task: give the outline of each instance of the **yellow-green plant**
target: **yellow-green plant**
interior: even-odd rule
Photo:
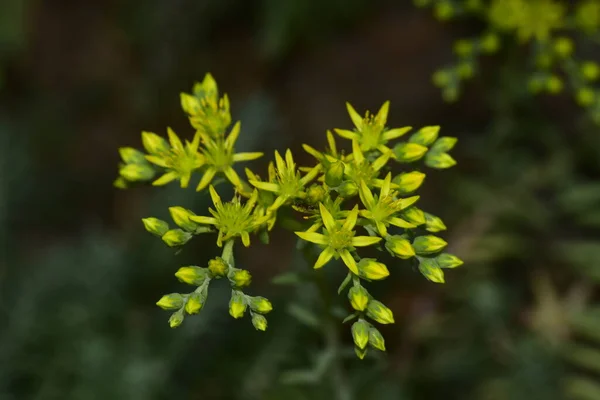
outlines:
[[[566,83],[577,103],[588,110],[589,114],[596,122],[600,124],[600,90],[597,83],[600,78],[600,67],[596,61],[578,58],[575,43],[592,49],[597,46],[600,39],[600,0],[579,0],[572,1],[544,0],[413,0],[418,7],[432,6],[436,19],[443,21],[458,18],[477,18],[484,23],[485,28],[479,36],[472,38],[463,38],[455,41],[453,49],[458,59],[456,63],[438,70],[433,75],[433,83],[442,89],[443,98],[448,101],[455,101],[460,94],[462,82],[471,78],[479,71],[479,56],[498,52],[502,46],[514,44],[528,48],[529,59],[525,59],[528,71],[528,82],[523,82],[533,94],[542,93],[557,94],[563,91]]]
[[[259,330],[267,329],[266,315],[273,309],[271,303],[264,297],[247,295],[244,291],[251,281],[250,271],[236,267],[234,249],[236,245],[251,246],[253,235],[258,235],[266,242],[282,208],[291,207],[298,215],[300,221],[308,221],[305,230],[294,232],[300,239],[319,248],[321,253],[313,263],[316,270],[340,258],[348,272],[338,291],[340,293],[351,285],[347,295],[353,311],[344,321],[356,320],[351,329],[357,355],[363,359],[368,346],[382,351],[386,349],[383,337],[370,320],[382,324],[394,323],[393,311],[368,293],[363,283],[386,278],[391,273],[383,261],[359,255],[363,247],[370,247],[400,259],[415,259],[422,274],[431,282],[444,283],[444,269],[458,267],[462,262],[457,256],[442,252],[448,243],[433,234],[447,229],[441,219],[416,207],[420,196],[414,194],[424,181],[425,174],[411,168],[394,176],[392,170],[393,163],[404,166],[420,161],[431,168],[446,169],[457,163],[448,153],[456,143],[456,137],[439,137],[439,126],[425,126],[408,136],[408,140],[396,142],[410,131],[410,127],[389,129],[387,125],[389,102],[385,102],[376,114],[366,113],[363,118],[349,103],[347,109],[354,126],[353,130],[335,129],[337,135],[350,141],[351,152],[339,150],[332,132],[326,134],[328,146],[323,152],[304,144],[304,149],[316,159],[313,166],[298,166],[290,149],[281,154],[276,150],[264,178],[246,168],[246,181],[234,169],[235,162],[255,160],[263,153],[235,153],[235,142],[241,131],[240,122],[232,124],[227,96],[219,97],[217,84],[209,73],[202,82],[195,85],[192,94],[181,93],[182,107],[196,131],[191,140],[183,142],[171,129],[167,130],[168,140],[148,131],[141,134],[146,153],[130,148],[121,148],[122,165],[115,186],[125,188],[136,182],[150,182],[157,187],[178,180],[183,188],[196,176],[198,180],[197,192],[208,188],[214,207],[200,215],[182,207],[171,207],[169,211],[176,226],[152,217],[143,219],[144,227],[170,247],[181,248],[198,234],[216,234],[216,244],[222,248],[222,254],[210,260],[206,266],[183,266],[174,274],[180,281],[196,287],[192,292],[167,294],[156,303],[161,308],[174,311],[169,320],[170,327],[178,327],[187,315],[199,313],[207,300],[209,285],[216,280],[226,277],[231,287],[229,313],[239,319],[249,312],[254,327]],[[216,177],[222,177],[234,187],[236,193],[230,201],[223,201],[214,186]]]

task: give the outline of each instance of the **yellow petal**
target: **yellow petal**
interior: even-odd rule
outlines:
[[[409,126],[405,127],[392,129],[387,131],[382,134],[382,137],[385,141],[395,139],[402,136],[412,129],[412,127]]]
[[[263,156],[263,152],[244,152],[240,153],[237,153],[233,155],[233,160],[234,162],[245,161],[249,161],[257,159]]]
[[[306,241],[318,244],[325,245],[329,242],[326,236],[315,232],[296,232],[294,233],[302,239]]]
[[[376,222],[376,224],[378,231],[382,237],[386,237],[387,235],[387,229],[384,223],[380,222]]]
[[[351,119],[356,127],[359,131],[362,130],[363,123],[363,119],[362,118],[352,106],[351,104],[347,102],[346,104],[347,110]]]
[[[212,180],[216,172],[216,169],[209,167],[205,172],[200,181],[196,189],[196,191],[200,191],[204,189]]]
[[[231,167],[224,169],[224,174],[233,185],[237,187],[241,187],[242,183],[236,171]]]
[[[332,215],[331,214],[322,203],[319,203],[320,211],[321,216],[323,223],[328,231],[333,232],[331,231],[335,231],[336,227],[336,223]]]
[[[239,120],[233,127],[230,133],[226,139],[225,142],[225,147],[228,149],[233,149],[233,147],[239,135],[241,128],[241,123]]]
[[[335,253],[335,251],[330,247],[326,247],[320,254],[314,265],[313,269],[318,269],[322,267],[328,262],[329,262]]]
[[[279,192],[279,185],[274,183],[251,180],[250,179],[250,183],[254,186],[259,189],[277,193]]]
[[[363,247],[371,245],[377,243],[383,239],[381,237],[363,236],[356,236],[352,238],[352,245],[356,247]]]
[[[327,137],[327,141],[330,148],[331,152],[333,155],[337,155],[337,149],[336,145],[335,140],[332,133],[328,130],[326,133]]]
[[[337,128],[333,130],[340,136],[346,139],[352,140],[356,140],[360,139],[360,135],[357,133],[349,130],[339,129],[338,130]]]
[[[284,171],[285,169],[285,164],[283,159],[277,150],[276,152],[275,150],[275,158],[277,169],[280,171]]]
[[[359,195],[365,207],[370,208],[371,208],[375,205],[375,201],[371,191],[363,180],[361,180],[359,188]]]
[[[293,170],[295,166],[292,154],[290,149],[287,149],[285,154],[285,158],[287,167],[289,170]]]
[[[160,186],[165,185],[178,178],[178,174],[176,172],[172,171],[163,175],[152,183],[153,186]]]
[[[216,206],[214,207],[220,207],[222,204],[220,196],[218,194],[212,185],[210,185],[209,190],[210,195],[214,205]]]
[[[352,140],[352,153],[357,164],[361,164],[364,160],[364,156],[360,148],[359,144],[356,140]]]
[[[243,231],[241,234],[241,236],[242,242],[245,247],[249,247],[250,245],[250,237],[248,232],[247,231]]]
[[[358,275],[358,270],[357,265],[354,259],[348,250],[341,250],[339,253],[342,259],[350,271],[355,274]]]
[[[152,163],[161,167],[168,167],[168,165],[165,159],[161,157],[152,155],[146,155],[145,158],[148,161]]]
[[[384,126],[387,120],[389,110],[390,102],[386,101],[381,107],[378,112],[376,116],[377,121],[378,121],[381,126]]]
[[[168,126],[167,131],[168,135],[170,144],[173,149],[177,149],[178,150],[183,151],[183,145],[181,141],[174,131],[169,127]]]
[[[386,165],[392,153],[391,152],[389,153],[385,153],[380,156],[372,163],[372,167],[375,171],[379,171],[382,167]]]
[[[198,223],[207,225],[212,224],[210,225],[214,225],[218,222],[215,218],[203,216],[189,216],[188,218],[192,221]]]
[[[320,160],[323,158],[323,154],[322,154],[312,147],[306,144],[303,144],[302,146],[305,151],[314,157],[318,160]]]
[[[390,173],[389,171],[384,180],[384,182],[381,188],[380,193],[380,199],[389,194],[391,182],[391,171]]]
[[[391,224],[398,227],[407,229],[411,229],[416,227],[416,225],[397,217],[393,217],[388,220],[390,224]]]
[[[358,215],[358,207],[359,206],[355,205],[351,212],[348,215],[343,225],[343,228],[348,230],[352,230],[356,224]]]
[[[300,179],[300,184],[305,185],[315,178],[318,175],[321,170],[321,164],[318,164],[309,171],[305,176]]]

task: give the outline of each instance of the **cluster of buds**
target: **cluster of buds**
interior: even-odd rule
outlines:
[[[231,121],[227,96],[219,99],[216,83],[209,74],[202,83],[196,84],[192,94],[182,94],[182,106],[196,132],[192,141],[184,144],[170,129],[168,141],[154,134],[144,133],[142,139],[148,154],[136,151],[136,163],[153,166],[152,177],[121,174],[119,181],[150,181],[158,172],[163,174],[152,184],[161,185],[177,179],[184,188],[195,174],[199,175],[198,190],[208,189],[214,207],[202,216],[182,207],[171,207],[169,211],[176,226],[172,230],[167,222],[153,217],[143,219],[144,227],[170,247],[181,248],[199,234],[215,234],[217,245],[222,248],[222,256],[209,260],[207,267],[189,266],[180,268],[175,275],[180,281],[197,287],[193,292],[185,294],[176,293],[163,296],[157,304],[164,309],[175,310],[169,321],[172,327],[179,326],[186,315],[199,313],[206,301],[209,283],[226,277],[232,287],[228,313],[234,318],[242,318],[248,310],[256,330],[265,330],[267,326],[265,315],[273,309],[267,298],[243,293],[252,280],[249,272],[235,267],[234,247],[237,242],[250,247],[253,234],[266,243],[282,209],[290,208],[300,215],[298,220],[306,222],[305,229],[294,232],[300,240],[316,249],[313,267],[318,270],[338,259],[345,265],[347,273],[339,289],[340,294],[352,283],[347,295],[353,311],[344,321],[356,319],[351,328],[357,356],[363,358],[369,348],[385,351],[385,340],[373,323],[388,324],[395,322],[392,311],[380,301],[373,298],[364,286],[365,283],[384,279],[390,275],[388,267],[380,259],[363,257],[358,253],[361,247],[371,247],[400,260],[414,259],[418,264],[420,273],[431,282],[444,283],[444,269],[455,268],[463,263],[458,257],[444,252],[447,242],[436,235],[447,228],[442,220],[418,207],[419,196],[415,194],[425,180],[425,173],[409,165],[421,162],[431,169],[446,169],[457,164],[449,153],[457,141],[454,137],[439,137],[440,126],[427,126],[410,133],[411,127],[389,128],[387,124],[389,102],[385,102],[376,114],[366,113],[363,117],[348,103],[347,108],[354,129],[334,129],[335,134],[349,141],[350,152],[339,149],[333,132],[327,131],[327,147],[322,152],[306,144],[302,148],[315,159],[314,165],[298,166],[290,149],[282,153],[275,151],[264,178],[247,168],[243,179],[233,168],[233,162],[253,160],[262,153],[235,153],[234,145],[242,127],[238,121],[227,134]],[[223,201],[213,183],[216,175],[222,175],[236,191],[231,201]]]
[[[597,85],[600,75],[600,68],[596,61],[577,59],[575,44],[571,38],[577,36],[594,44],[600,32],[600,0],[561,1],[557,0],[493,0],[486,2],[479,0],[450,1],[446,0],[413,0],[418,7],[432,6],[437,19],[444,20],[463,16],[480,18],[486,27],[483,33],[477,37],[457,40],[454,44],[454,52],[458,59],[456,63],[438,70],[433,75],[433,83],[441,88],[443,98],[451,102],[456,100],[460,94],[462,82],[471,78],[478,72],[480,56],[497,52],[503,43],[513,42],[517,45],[531,45],[531,58],[527,64],[533,66],[528,73],[528,81],[523,83],[533,93],[559,94],[568,87],[577,103],[586,109],[594,121],[600,125],[600,90]]]

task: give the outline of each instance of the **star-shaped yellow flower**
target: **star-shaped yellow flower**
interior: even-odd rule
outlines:
[[[356,262],[351,253],[357,247],[362,247],[371,245],[381,241],[381,237],[361,236],[355,236],[356,232],[354,230],[358,216],[358,208],[356,205],[342,224],[336,221],[331,214],[323,204],[319,203],[321,217],[325,228],[323,234],[312,232],[294,232],[303,240],[321,245],[325,248],[320,254],[314,265],[315,269],[321,268],[334,257],[339,258],[340,256],[350,271],[358,276],[359,273]]]

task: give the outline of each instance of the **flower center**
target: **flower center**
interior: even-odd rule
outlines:
[[[340,250],[346,248],[351,247],[352,239],[354,236],[354,232],[346,229],[340,229],[329,236],[329,246],[336,250]]]

